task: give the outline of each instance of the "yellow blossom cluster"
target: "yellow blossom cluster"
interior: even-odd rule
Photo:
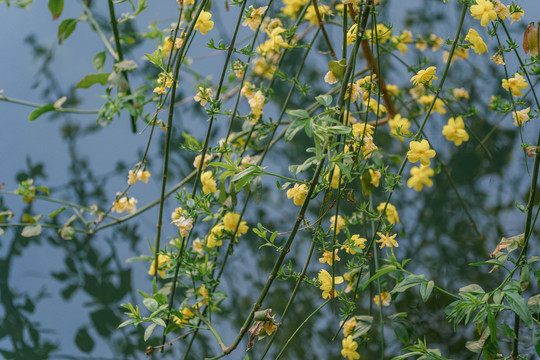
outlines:
[[[299,183],[295,184],[293,188],[289,189],[287,192],[287,198],[293,198],[293,201],[295,205],[299,206],[303,205],[304,202],[309,191],[308,187],[304,184],[297,184]]]
[[[318,279],[321,284],[319,288],[323,291],[322,295],[323,299],[325,299],[329,297],[333,298],[332,287],[332,276],[326,271],[327,270],[321,269],[318,275]],[[343,277],[339,276],[335,277],[334,278],[334,284],[340,284],[344,281]]]
[[[117,200],[113,202],[112,207],[112,211],[119,213],[127,212],[128,214],[132,214],[136,212],[136,205],[138,201],[134,198],[133,197],[129,198],[127,196],[119,197],[123,194],[117,192]]]
[[[158,257],[158,262],[157,271],[159,275],[163,278],[165,276],[165,272],[170,266],[167,264],[172,260],[169,255],[165,254],[159,254]],[[155,259],[154,259],[151,264],[148,274],[152,276],[156,274],[156,268]]]
[[[201,107],[202,106],[206,106],[207,102],[211,100],[213,96],[213,92],[211,88],[209,88],[199,87],[198,90],[197,94],[193,98],[196,102],[200,102]]]
[[[225,232],[234,233],[236,229],[235,239],[244,234],[249,230],[246,221],[240,221],[240,214],[233,212],[228,212],[223,216],[222,221],[215,225],[210,231],[207,237],[207,241],[206,246],[209,248],[213,248],[222,245],[222,240],[224,236],[227,236]]]
[[[145,182],[143,183],[148,183],[148,181],[151,176],[150,172],[146,170],[140,169],[136,170],[129,170],[128,177],[128,185],[132,185],[140,181]]]

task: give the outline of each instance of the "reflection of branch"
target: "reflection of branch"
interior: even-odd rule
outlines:
[[[116,219],[116,220],[98,227],[94,229],[89,231],[88,234],[92,234],[98,231],[118,224],[126,221],[138,215],[147,210],[160,203],[160,199],[158,199],[149,203],[132,214],[126,216],[121,218]],[[164,198],[168,198],[171,194],[175,192],[181,187],[193,178],[197,171],[193,171],[188,175],[181,181],[167,192],[164,196]]]
[[[0,101],[4,101],[21,105],[37,108],[44,106],[45,105],[17,99],[7,97],[0,93]],[[50,111],[65,113],[69,113],[88,114],[95,114],[99,113],[99,110],[85,110],[73,108],[68,108],[56,107]]]

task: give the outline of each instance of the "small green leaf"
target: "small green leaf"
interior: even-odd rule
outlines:
[[[362,290],[366,288],[369,283],[386,274],[391,272],[396,271],[397,268],[395,266],[391,265],[389,266],[383,267],[378,270],[364,285],[362,289]]]
[[[51,104],[47,104],[45,105],[40,107],[31,112],[31,113],[29,116],[29,120],[32,121],[36,120],[37,118],[46,113],[51,111],[55,111],[55,107]]]
[[[146,329],[144,333],[144,341],[147,341],[151,336],[154,330],[157,325],[156,323],[151,323]]]
[[[399,293],[403,292],[408,289],[417,285],[427,282],[425,275],[414,275],[414,274],[408,276],[395,286],[391,293]]]
[[[76,27],[78,20],[76,19],[67,19],[63,20],[58,29],[57,37],[60,45],[65,40],[72,34]]]
[[[515,292],[505,292],[504,295],[509,304],[512,311],[517,314],[530,329],[532,329],[533,319],[530,311],[528,306],[524,299],[519,293]]]
[[[56,20],[61,14],[63,10],[64,4],[64,0],[49,0],[48,5],[48,7],[53,17],[53,20]]]
[[[326,107],[330,106],[332,103],[332,96],[330,95],[324,94],[326,95],[320,95],[315,98],[317,102]]]
[[[147,309],[151,312],[152,312],[156,311],[158,307],[158,303],[155,299],[151,298],[145,298],[144,300],[143,298],[143,303]]]
[[[515,204],[515,205],[520,211],[524,213],[526,212],[525,207],[516,201]]]
[[[66,210],[66,207],[60,207],[60,208],[49,214],[48,217],[49,218],[51,219],[55,217],[65,210]]]
[[[430,281],[422,283],[420,287],[420,293],[422,298],[424,302],[427,302],[431,294],[434,287],[434,283],[431,279]]]
[[[501,333],[510,338],[515,339],[516,337],[514,330],[512,330],[508,324],[502,323],[498,325],[498,329],[502,332]]]
[[[40,234],[42,230],[42,226],[39,224],[35,225],[25,226],[22,231],[21,235],[24,237],[31,237],[36,236]]]
[[[342,80],[345,73],[346,67],[346,59],[342,59],[339,61],[330,61],[328,65],[329,70],[332,72],[337,79]]]
[[[94,68],[98,71],[103,71],[106,58],[106,53],[107,52],[103,51],[96,54],[93,59],[93,64]]]
[[[108,79],[110,75],[110,73],[102,73],[98,74],[90,74],[86,76],[81,80],[79,82],[75,87],[78,88],[85,88],[85,89],[90,87],[93,85],[98,83],[102,85],[106,85],[108,83]]]
[[[486,308],[487,312],[488,328],[489,326],[491,340],[496,342],[497,338],[497,325],[495,319],[495,317],[490,308]]]
[[[532,338],[535,350],[538,356],[539,355],[540,357],[540,328],[536,328],[534,332],[533,333],[533,338]]]

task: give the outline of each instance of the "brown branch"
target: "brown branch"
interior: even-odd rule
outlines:
[[[328,47],[331,55],[334,60],[337,60],[337,57],[333,48],[331,44],[330,40],[323,24],[322,18],[318,7],[317,0],[312,0],[312,2],[317,18],[319,25],[320,28],[323,34],[323,36]]]

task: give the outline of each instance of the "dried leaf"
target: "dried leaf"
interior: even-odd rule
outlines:
[[[525,234],[521,234],[519,235],[508,238],[503,237],[500,242],[496,247],[493,253],[490,253],[490,257],[495,257],[497,253],[498,253],[502,250],[511,246],[515,244],[519,245],[523,239]]]
[[[254,346],[255,338],[255,337],[259,335],[260,332],[264,325],[264,322],[260,321],[256,321],[253,325],[249,330],[250,336],[246,351],[249,351]]]
[[[528,26],[524,34],[523,39],[523,48],[526,54],[534,55],[538,55],[538,48],[539,36],[538,27],[536,27],[532,21]]]

